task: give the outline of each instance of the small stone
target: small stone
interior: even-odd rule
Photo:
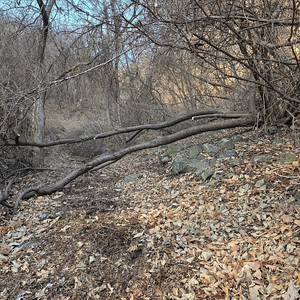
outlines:
[[[243,139],[242,138],[240,135],[234,135],[231,139],[234,141],[239,142]]]
[[[169,147],[168,148],[166,151],[164,156],[168,156],[171,157],[177,154],[182,150],[182,146],[178,145],[173,145]]]
[[[297,160],[295,159],[297,159],[295,154],[293,153],[284,153],[280,154],[277,158],[277,161],[280,162],[292,162]]]
[[[220,211],[222,212],[226,210],[227,210],[227,209],[226,205],[222,203],[220,206]]]
[[[189,153],[189,157],[191,158],[195,158],[197,157],[198,159],[198,155],[203,151],[202,145],[200,143],[199,145],[195,145],[190,148]]]
[[[249,184],[247,184],[245,185],[240,187],[238,191],[240,191],[238,192],[243,194],[246,193],[249,189],[250,188]]]
[[[161,156],[160,159],[161,164],[164,165],[165,165],[169,162],[170,158],[167,156]]]
[[[233,173],[227,173],[226,175],[225,173],[225,178],[228,179],[232,178],[234,175]]]
[[[259,155],[252,158],[253,161],[265,162],[271,160],[272,157],[267,155]]]
[[[179,174],[184,173],[193,172],[197,170],[197,166],[195,166],[195,163],[199,162],[197,161],[198,162],[193,161],[196,159],[181,158],[177,158],[173,160],[172,169],[172,173],[175,174]]]
[[[200,160],[197,165],[197,168],[195,173],[196,175],[200,175],[208,166],[209,165],[209,161],[205,159],[204,160]]]
[[[134,181],[136,181],[142,178],[143,176],[143,174],[131,174],[124,178],[124,182],[127,183]]]
[[[213,170],[209,168],[210,169],[208,169],[201,174],[201,178],[205,181],[211,177],[214,173],[214,172]]]
[[[90,256],[89,259],[89,263],[91,263],[95,261],[96,260],[94,256]]]
[[[41,219],[46,219],[47,215],[46,213],[43,213],[40,218]]]
[[[202,251],[202,255],[204,259],[208,261],[214,254],[211,252]]]
[[[217,154],[215,153],[219,152],[220,149],[217,147],[211,144],[207,143],[206,142],[203,146],[203,151],[204,151],[210,154]]]
[[[259,180],[255,183],[255,187],[260,188],[265,184],[265,183],[264,179],[260,179],[262,180]]]
[[[186,158],[176,158],[178,159],[174,159],[172,167],[172,173],[175,174],[179,174],[184,172],[184,167],[186,166],[187,160]]]
[[[280,148],[280,147],[283,143],[283,141],[279,139],[274,139],[272,142],[272,146],[276,148]]]
[[[234,158],[229,161],[229,162],[231,166],[236,166],[241,164],[239,163],[241,163],[239,159],[236,159]]]
[[[218,153],[218,158],[223,159],[223,158],[227,158],[235,156],[237,153],[235,150],[229,150],[224,152],[223,152],[219,154]]]
[[[277,127],[275,126],[273,126],[268,129],[269,134],[271,134],[272,135],[277,133]]]
[[[215,188],[221,185],[222,183],[222,181],[218,180],[211,180],[205,184],[206,187],[214,189]]]
[[[233,150],[235,147],[235,145],[232,140],[229,140],[225,138],[222,138],[217,144],[218,147],[222,150],[226,149],[229,150]]]
[[[287,244],[286,249],[288,253],[292,253],[296,247],[294,244]]]
[[[199,154],[197,157],[198,160],[204,160],[206,158],[203,154]]]

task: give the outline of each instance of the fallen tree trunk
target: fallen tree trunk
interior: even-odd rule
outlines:
[[[167,136],[158,138],[151,141],[131,146],[111,154],[99,157],[85,164],[69,173],[69,174],[57,182],[48,186],[42,187],[31,187],[22,192],[18,197],[15,203],[13,211],[13,215],[16,213],[20,200],[30,198],[35,195],[39,196],[53,193],[60,190],[73,180],[85,173],[102,168],[117,161],[127,155],[141,150],[153,148],[172,143],[200,133],[222,129],[226,129],[240,127],[247,127],[255,125],[255,120],[252,116],[247,118],[243,118],[224,120],[218,120],[205,124],[192,127]]]
[[[72,144],[92,140],[101,139],[121,134],[135,132],[133,136],[128,139],[127,142],[144,130],[158,130],[170,127],[185,121],[189,120],[209,118],[245,118],[251,116],[247,113],[239,112],[226,112],[219,110],[197,110],[192,112],[187,113],[180,116],[164,122],[153,124],[147,124],[129,127],[122,128],[111,131],[89,136],[72,139],[65,139],[47,142],[41,143],[37,142],[23,141],[20,140],[20,136],[17,134],[14,140],[10,141],[4,140],[3,146],[24,146],[37,147],[41,148],[65,144]]]

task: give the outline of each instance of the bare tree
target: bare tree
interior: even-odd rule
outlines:
[[[37,48],[36,67],[36,77],[40,83],[39,86],[39,91],[37,94],[37,98],[34,103],[33,111],[32,126],[32,132],[33,140],[37,142],[44,142],[45,118],[45,103],[47,95],[47,91],[44,84],[45,77],[47,76],[47,72],[50,67],[45,65],[45,61],[46,49],[50,25],[50,16],[51,12],[56,0],[50,0],[47,4],[42,0],[37,0],[38,5],[40,13],[40,17],[42,20],[42,28],[40,32],[38,50]],[[44,154],[43,150],[39,149],[34,149],[34,156],[33,163],[36,167],[42,164],[44,159]]]
[[[212,97],[223,97],[230,88],[234,88],[238,82],[246,84],[250,83],[257,88],[257,108],[264,117],[264,121],[275,122],[287,114],[286,108],[289,102],[297,107],[299,102],[298,97],[299,62],[297,56],[299,41],[298,21],[295,17],[299,11],[299,6],[296,2],[260,1],[241,2],[237,1],[226,2],[218,0],[210,1],[183,1],[179,0],[169,1],[146,1],[137,1],[143,13],[143,22],[147,21],[144,26],[135,26],[139,31],[159,47],[167,47],[173,49],[185,50],[198,59],[199,63],[210,73],[207,82],[213,92]],[[222,82],[224,88],[220,89],[217,84]],[[252,101],[251,106],[253,110],[253,95],[248,100]],[[231,92],[231,98],[235,95]]]
[[[108,131],[91,136],[45,142],[33,137],[31,141],[18,136],[13,139],[3,138],[3,147],[19,146],[39,149],[60,144],[68,144],[122,135],[126,134],[131,144],[137,135],[146,130],[161,130],[194,118],[203,120],[203,124],[184,129],[169,131],[169,135],[144,143],[126,145],[112,154],[92,160],[83,165],[52,185],[45,187],[32,187],[21,193],[15,205],[16,211],[19,199],[57,191],[82,174],[102,168],[133,152],[173,142],[201,132],[219,129],[287,121],[287,115],[298,115],[299,75],[298,47],[299,43],[298,21],[295,17],[299,10],[297,2],[259,1],[242,2],[238,1],[225,2],[220,0],[127,1],[105,0],[101,2],[87,1],[68,1],[60,9],[67,8],[81,16],[75,26],[64,27],[68,33],[52,39],[46,18],[55,7],[58,11],[58,1],[46,3],[38,1],[39,16],[42,21],[42,41],[39,54],[45,54],[44,44],[51,38],[52,45],[56,46],[53,62],[47,61],[45,55],[40,56],[40,75],[32,88],[26,94],[26,98],[40,96],[42,108],[46,97],[62,90],[76,101],[79,94],[88,97],[101,98],[100,103],[106,105]],[[68,86],[72,86],[73,96],[69,95]],[[136,113],[143,110],[144,116]],[[188,113],[179,116],[179,111]],[[57,62],[64,61],[63,67]],[[50,10],[46,16],[47,6]]]

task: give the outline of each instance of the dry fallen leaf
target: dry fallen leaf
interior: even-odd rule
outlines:
[[[294,219],[294,218],[289,215],[282,215],[281,218],[283,221],[283,222],[288,223],[292,223]]]
[[[298,300],[300,298],[299,289],[298,287],[296,290],[296,288],[292,282],[290,282],[287,292],[284,298],[284,300]]]
[[[259,261],[258,261],[254,262],[254,263],[250,265],[250,269],[252,269],[254,271],[258,270],[260,268],[261,264]]]
[[[300,219],[295,219],[294,222],[296,225],[300,227]]]
[[[261,298],[259,296],[259,287],[255,285],[256,286],[250,287],[249,288],[250,300],[261,300]]]

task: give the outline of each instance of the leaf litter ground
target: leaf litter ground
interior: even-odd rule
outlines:
[[[191,174],[172,175],[169,171],[171,165],[162,167],[159,162],[159,157],[166,149],[147,150],[129,156],[104,170],[84,175],[56,194],[23,201],[18,215],[10,222],[2,220],[0,231],[1,238],[0,251],[0,299],[202,299],[297,299],[300,282],[300,202],[298,197],[300,152],[286,132],[281,132],[275,136],[279,141],[269,140],[264,136],[251,141],[251,133],[244,133],[242,141],[236,143],[236,151],[243,154],[240,165],[232,165],[229,159],[220,160],[213,170],[222,177],[222,182],[216,187],[210,187],[198,176]],[[57,173],[48,171],[43,174],[29,175],[20,182],[14,193],[20,192],[30,182],[56,179]],[[285,152],[294,153],[298,159],[293,162],[277,162],[278,155]],[[140,180],[124,183],[125,176],[137,173],[144,174]],[[251,160],[255,155],[270,155],[270,160],[264,162]],[[190,144],[202,142],[200,136],[183,141]],[[233,173],[227,180],[226,173]]]

